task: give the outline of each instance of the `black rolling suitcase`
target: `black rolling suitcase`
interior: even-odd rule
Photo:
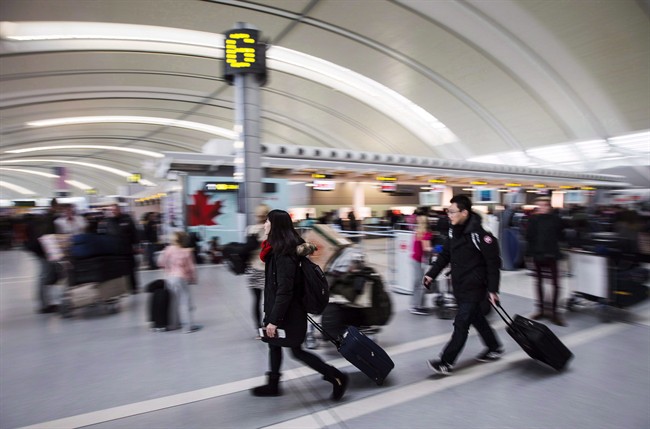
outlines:
[[[163,329],[167,327],[168,323],[169,304],[170,296],[169,292],[165,286],[165,280],[156,280],[147,285],[146,291],[152,294],[149,304],[149,319],[152,323],[152,329]]]
[[[308,315],[309,322],[317,329],[331,342],[336,346],[339,353],[351,363],[379,385],[382,385],[384,380],[394,367],[393,361],[383,349],[353,326],[349,326],[339,339],[335,339],[330,335],[317,323]]]
[[[574,355],[547,326],[519,315],[515,315],[514,321],[503,308],[499,302],[494,308],[507,325],[506,330],[510,336],[514,339],[531,358],[546,364],[559,371],[565,368],[568,362]]]

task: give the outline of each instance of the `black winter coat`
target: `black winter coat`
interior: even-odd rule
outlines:
[[[557,260],[561,258],[560,242],[563,238],[563,228],[562,221],[557,215],[549,213],[550,214],[541,214],[533,215],[529,222],[526,233],[527,244],[528,244],[526,253],[538,261],[549,259]]]
[[[498,242],[494,236],[482,228],[480,215],[472,212],[464,225],[452,226],[449,230],[449,240],[444,244],[443,249],[425,275],[435,279],[438,275],[447,265],[451,263],[451,270],[453,291],[457,301],[470,302],[476,302],[484,300],[488,292],[498,293],[499,289],[501,260]]]
[[[298,272],[298,255],[286,255],[276,254],[272,249],[265,259],[264,325],[271,323],[286,331],[287,338],[297,345],[301,344],[304,340],[307,327],[307,313],[302,303],[303,286],[302,279]]]

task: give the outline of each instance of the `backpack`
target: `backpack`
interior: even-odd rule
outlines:
[[[319,265],[318,265],[306,257],[301,257],[298,264],[304,280],[304,292],[302,300],[305,310],[309,313],[317,315],[322,313],[325,309],[329,301],[329,286],[325,275]]]

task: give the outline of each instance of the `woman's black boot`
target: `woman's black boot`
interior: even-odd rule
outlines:
[[[330,367],[328,373],[323,376],[323,379],[333,384],[333,388],[331,398],[336,401],[340,400],[346,391],[349,380],[348,376],[344,373],[333,367]]]
[[[253,388],[250,392],[255,396],[263,397],[274,396],[278,396],[283,395],[279,387],[279,382],[281,374],[277,373],[273,373],[267,372],[267,384]]]

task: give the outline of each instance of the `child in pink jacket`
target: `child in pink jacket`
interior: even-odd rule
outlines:
[[[194,307],[190,290],[190,284],[194,284],[197,280],[197,276],[193,253],[193,249],[181,247],[187,240],[187,233],[180,231],[176,231],[173,236],[171,245],[167,246],[159,257],[158,266],[164,269],[166,276],[166,284],[170,293],[169,316],[169,322],[167,330],[183,329],[184,333],[191,333],[199,330],[202,326],[193,324],[193,315]]]

